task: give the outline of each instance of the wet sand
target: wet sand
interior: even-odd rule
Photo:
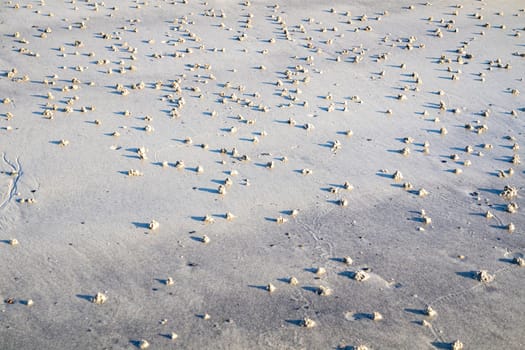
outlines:
[[[332,1],[328,3],[289,1],[274,3],[191,1],[3,2],[0,9],[2,27],[0,65],[0,263],[0,348],[5,349],[170,349],[329,349],[521,349],[525,342],[520,323],[525,319],[523,272],[523,190],[525,174],[520,159],[523,136],[525,53],[524,9],[518,2],[448,1],[429,3]]]

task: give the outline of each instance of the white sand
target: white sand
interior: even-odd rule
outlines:
[[[140,347],[202,349],[352,349],[364,344],[371,349],[448,349],[458,339],[469,349],[523,349],[525,342],[522,326],[525,318],[524,270],[513,261],[525,253],[523,203],[524,170],[515,144],[523,146],[525,51],[524,5],[518,1],[437,1],[433,4],[372,1],[281,1],[278,8],[262,2],[214,1],[63,1],[1,3],[0,108],[0,194],[0,299],[0,349],[131,349]],[[510,199],[498,196],[506,184],[518,188],[518,196]],[[102,305],[92,302],[98,292],[108,297]],[[478,272],[486,271],[494,280],[478,281]],[[364,271],[370,278],[357,282],[357,272]],[[510,202],[517,204],[517,213],[506,212]],[[315,327],[304,327],[306,318],[315,321]],[[392,177],[396,170],[404,176],[398,182]],[[426,316],[427,305],[438,314]],[[384,319],[372,321],[377,311]],[[343,189],[347,180],[354,190]],[[299,284],[288,283],[293,275]]]

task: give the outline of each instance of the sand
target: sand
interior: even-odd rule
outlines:
[[[520,158],[524,132],[525,12],[520,1],[438,1],[432,4],[389,1],[277,1],[89,1],[4,1],[0,6],[1,39],[0,72],[0,263],[0,349],[328,349],[495,349],[522,349],[525,345],[522,325],[525,318],[524,243],[523,191],[525,174]]]

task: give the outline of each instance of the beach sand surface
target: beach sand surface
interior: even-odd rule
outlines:
[[[523,325],[525,314],[523,189],[525,174],[520,158],[524,142],[525,86],[525,5],[517,1],[437,1],[433,3],[398,1],[156,1],[3,1],[0,6],[0,258],[0,349],[8,349],[361,349],[524,349]]]

